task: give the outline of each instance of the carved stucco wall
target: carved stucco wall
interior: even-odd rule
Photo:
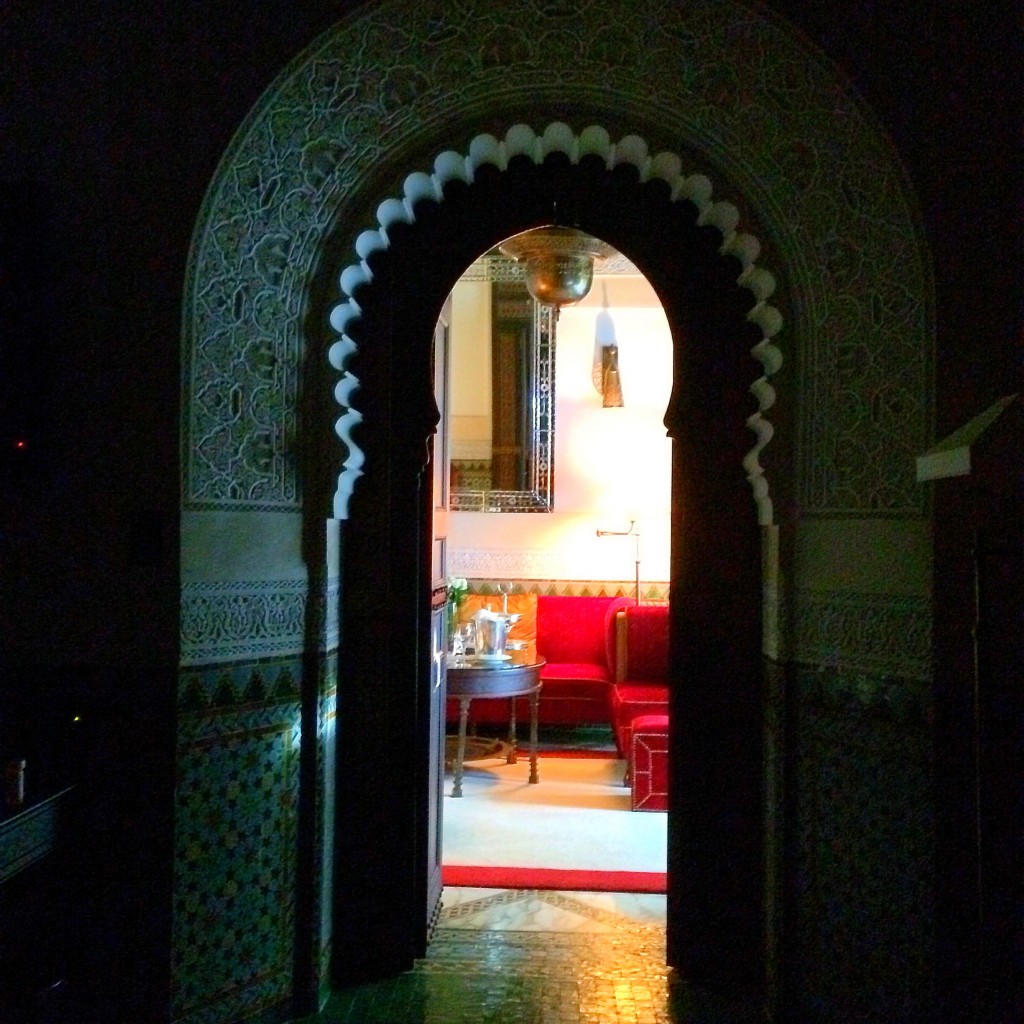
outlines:
[[[289,67],[240,129],[211,187],[196,234],[185,306],[184,518],[230,510],[297,512],[302,507],[295,437],[300,356],[311,341],[303,336],[310,279],[332,225],[372,209],[389,193],[373,191],[382,168],[431,170],[403,155],[463,148],[490,108],[607,114],[609,122],[656,127],[658,138],[703,156],[698,171],[739,191],[775,248],[770,264],[784,274],[790,321],[780,346],[797,374],[795,516],[798,522],[826,517],[840,534],[850,521],[886,521],[891,551],[901,549],[903,528],[925,518],[924,496],[913,479],[913,456],[925,448],[930,432],[931,318],[929,277],[902,169],[870,114],[823,59],[766,12],[735,3],[671,5],[638,2],[635,15],[624,19],[620,5],[606,3],[500,5],[479,0],[465,5],[455,25],[443,3],[389,3],[372,7],[326,34]],[[236,575],[232,551],[206,549],[201,559],[183,562],[186,620],[202,620],[188,605],[199,600],[207,611],[229,597],[201,591],[202,583]],[[865,580],[840,584],[806,560],[786,581],[790,599],[801,589],[815,608],[824,592],[856,604]],[[916,635],[927,635],[925,574],[900,599],[918,598]],[[792,635],[810,637],[812,648],[837,641],[819,635],[794,605],[788,613],[802,622]],[[279,524],[291,539],[300,527],[285,514]]]
[[[868,111],[825,60],[769,12],[732,0],[671,4],[604,0],[501,2],[466,0],[453,20],[446,0],[392,0],[365,8],[321,37],[282,73],[240,129],[216,174],[197,225],[185,294],[183,335],[182,780],[190,785],[182,823],[224,812],[242,838],[262,828],[260,808],[223,808],[223,779],[192,753],[212,732],[231,734],[242,753],[281,767],[281,793],[293,792],[291,733],[302,650],[312,635],[328,654],[337,646],[336,624],[326,620],[333,580],[311,582],[300,551],[304,515],[322,523],[331,510],[304,508],[297,452],[300,367],[310,346],[330,346],[329,307],[310,309],[310,281],[338,224],[352,225],[351,244],[403,178],[446,149],[461,150],[481,130],[500,136],[514,123],[604,124],[615,134],[640,133],[656,148],[695,155],[690,171],[708,175],[717,194],[740,196],[784,281],[787,327],[778,341],[791,376],[786,397],[796,476],[782,487],[789,500],[777,513],[794,531],[765,580],[769,617],[778,624],[775,652],[824,669],[852,703],[871,707],[889,699],[889,679],[927,680],[929,634],[927,507],[913,477],[913,457],[928,446],[931,419],[932,323],[930,279],[912,202],[898,161]],[[217,1019],[218,992],[182,968],[175,1010],[181,1019]],[[249,989],[244,968],[225,965],[238,1004],[259,1007],[287,998],[289,979]],[[270,966],[293,924],[286,905],[264,938]],[[333,717],[333,671],[316,683],[320,723]],[[177,950],[192,930],[213,926],[182,911],[176,921]],[[293,878],[277,874],[274,893],[287,904]],[[176,894],[183,908],[211,897],[198,890]],[[188,878],[188,849],[180,847],[178,879]],[[242,933],[252,924],[241,911],[228,925]],[[328,828],[319,837],[324,860],[330,860]],[[319,807],[325,806],[324,768],[318,772]],[[326,963],[330,933],[323,931],[319,963]],[[356,259],[350,248],[338,261],[338,271]],[[336,473],[349,452],[338,442]],[[841,563],[831,554],[838,547],[852,556]]]

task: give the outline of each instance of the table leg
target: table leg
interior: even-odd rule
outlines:
[[[512,697],[509,701],[510,708],[509,715],[509,729],[508,740],[509,748],[506,759],[507,764],[517,764],[517,739],[516,716],[516,698]]]
[[[462,797],[462,784],[468,715],[471,698],[459,697],[460,707],[458,741],[456,757],[453,769],[453,784],[452,797]]]
[[[540,687],[538,687],[530,696],[530,770],[529,783],[539,783],[537,764],[538,732],[538,712]]]

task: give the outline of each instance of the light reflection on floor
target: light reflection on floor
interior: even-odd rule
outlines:
[[[410,972],[390,980],[334,992],[322,1014],[293,1024],[700,1024],[761,1024],[764,1010],[725,1007],[719,999],[693,991],[665,965],[665,895],[459,888],[445,887],[441,918],[425,957]],[[613,752],[607,734],[595,737],[592,747]],[[565,747],[565,740],[554,737],[551,748]]]
[[[693,992],[665,966],[664,896],[531,890],[446,889],[441,920],[426,956],[412,971],[392,980],[341,991],[332,996],[324,1013],[301,1024],[554,1024],[751,1024],[764,1018],[755,1011],[740,1012]]]

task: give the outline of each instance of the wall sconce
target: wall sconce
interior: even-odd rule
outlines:
[[[624,406],[618,362],[618,349],[614,322],[608,308],[607,283],[602,281],[603,297],[603,308],[597,315],[595,322],[595,344],[592,377],[595,388],[602,397],[602,408],[618,408]]]
[[[618,364],[618,345],[602,346],[601,386],[599,390],[602,395],[602,407],[607,408],[624,407]]]

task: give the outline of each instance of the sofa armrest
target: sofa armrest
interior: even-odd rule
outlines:
[[[613,671],[613,682],[618,683],[630,683],[645,682],[666,685],[670,682],[669,662],[669,606],[665,604],[630,605],[616,612],[611,634],[614,639],[614,656],[609,658]]]
[[[624,609],[618,609],[614,613],[610,631],[611,639],[611,649],[609,653],[609,659],[613,682],[620,683],[625,680],[627,668],[627,621]]]

